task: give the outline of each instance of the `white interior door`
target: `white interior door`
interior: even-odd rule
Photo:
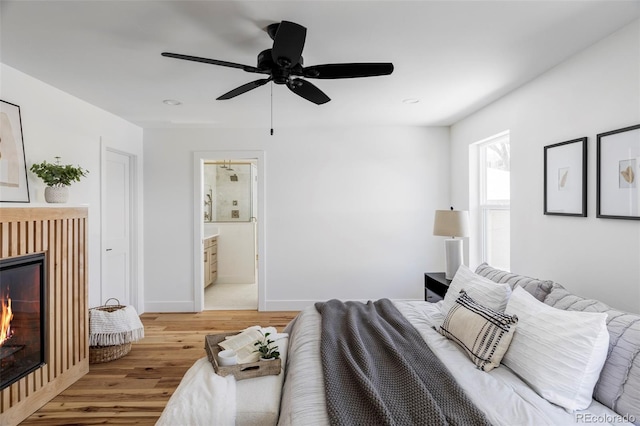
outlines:
[[[131,245],[130,241],[131,223],[130,188],[130,157],[122,154],[107,150],[105,165],[106,188],[104,201],[106,204],[104,209],[105,213],[105,249],[102,292],[101,297],[103,303],[110,298],[117,298],[123,306],[131,304]]]
[[[253,229],[254,257],[255,280],[257,283],[258,265],[258,238],[257,227],[258,205],[258,176],[257,167],[255,164],[251,164],[251,182],[252,204],[251,208],[252,212],[251,214],[253,223]]]

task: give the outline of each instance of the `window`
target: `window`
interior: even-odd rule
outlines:
[[[479,234],[481,243],[480,248],[482,261],[501,269],[509,270],[510,266],[510,145],[508,131],[477,144],[478,154],[478,213]]]

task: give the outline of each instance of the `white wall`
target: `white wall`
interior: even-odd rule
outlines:
[[[63,163],[78,165],[89,170],[88,176],[70,187],[69,205],[87,204],[89,213],[89,234],[88,238],[89,306],[101,305],[100,295],[101,277],[100,267],[101,259],[101,215],[100,200],[101,140],[110,147],[137,155],[142,168],[142,129],[118,117],[57,89],[4,64],[0,64],[0,99],[20,106],[27,168],[34,163],[45,160],[52,162],[55,156],[60,156]],[[44,183],[32,173],[28,172],[31,205],[23,204],[24,208],[44,202]],[[142,257],[142,228],[138,225],[139,253]],[[143,283],[143,269],[139,268],[138,280]],[[142,193],[142,173],[137,184]]]
[[[449,205],[448,165],[449,159],[448,128],[381,127],[380,128],[280,129],[271,137],[268,129],[147,129],[144,136],[145,165],[146,310],[188,310],[193,304],[193,152],[221,150],[260,150],[265,152],[266,195],[266,260],[266,308],[271,310],[304,308],[313,301],[334,298],[366,300],[387,297],[394,299],[423,299],[423,272],[443,270],[443,240],[432,236],[433,211]]]
[[[498,101],[451,126],[452,150],[452,200],[455,205],[468,205],[468,148],[470,144],[505,130],[510,130],[512,155],[511,174],[511,268],[514,272],[556,281],[582,297],[597,298],[617,308],[640,313],[640,222],[631,220],[596,219],[595,215],[596,197],[596,134],[640,123],[640,23],[636,21]],[[579,218],[543,215],[543,146],[588,136],[588,218]],[[472,266],[479,260],[472,255]]]

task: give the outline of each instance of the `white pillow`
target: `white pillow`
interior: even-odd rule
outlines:
[[[506,306],[512,291],[508,284],[499,284],[478,275],[473,272],[465,265],[461,265],[455,275],[444,298],[441,308],[442,315],[446,317],[449,311],[455,304],[461,290],[465,290],[468,296],[481,305],[499,312],[504,312]]]
[[[569,411],[585,409],[591,404],[593,391],[607,355],[609,338],[606,322],[607,314],[602,313],[560,310],[544,304],[520,287],[515,287],[505,312],[510,315],[518,315],[518,325],[508,350],[501,361],[533,388],[537,393],[548,401],[563,407]]]

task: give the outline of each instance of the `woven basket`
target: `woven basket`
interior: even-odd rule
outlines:
[[[128,354],[131,350],[131,343],[126,343],[121,345],[105,346],[91,346],[89,349],[89,364],[95,364],[109,362],[123,357]]]
[[[89,346],[89,363],[93,364],[109,362],[123,357],[131,351],[131,342],[119,345],[107,346]],[[113,312],[120,309],[124,309],[126,306],[120,304],[119,299],[111,298],[105,302],[105,305],[93,308],[92,309],[109,312]],[[113,299],[118,304],[109,304]]]

